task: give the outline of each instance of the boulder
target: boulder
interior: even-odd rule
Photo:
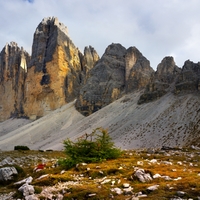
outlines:
[[[0,162],[0,166],[9,165],[13,165],[15,163],[13,159],[10,157],[8,157],[4,159]]]
[[[25,197],[31,195],[33,195],[35,191],[33,186],[28,184],[29,183],[26,183],[22,185],[18,190],[23,193],[24,198]]]
[[[15,174],[16,176],[18,173],[15,167],[2,167],[4,168],[0,168],[0,181],[8,181],[13,179]]]
[[[148,182],[153,180],[150,174],[151,173],[146,173],[144,169],[137,169],[134,174],[134,176],[138,178],[138,180],[144,183],[144,182]]]

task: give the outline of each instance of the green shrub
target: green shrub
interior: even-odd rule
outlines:
[[[121,154],[121,150],[117,148],[114,147],[114,143],[112,142],[107,130],[101,128],[97,128],[90,134],[85,134],[83,137],[79,138],[77,142],[72,142],[72,141],[68,139],[64,141],[64,145],[65,151],[67,158],[59,161],[59,163],[67,168],[70,168],[74,166],[79,163],[84,162],[88,163],[95,162],[99,162],[108,159],[113,159],[118,158]]]
[[[18,146],[20,145],[16,146],[15,145],[14,150],[30,150],[29,147],[25,146]]]

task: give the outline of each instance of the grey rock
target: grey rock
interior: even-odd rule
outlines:
[[[147,84],[146,91],[141,96],[138,102],[140,104],[149,102],[155,100],[159,98],[168,92],[174,90],[174,88],[173,84],[176,79],[177,75],[180,73],[181,69],[175,64],[174,59],[173,57],[167,56],[169,57],[165,57],[157,67],[157,71],[154,73],[152,73],[152,75],[148,85]]]
[[[2,167],[4,168],[0,168],[0,181],[8,181],[13,179],[13,175],[17,175],[18,173],[15,167]]]
[[[175,92],[176,94],[182,92],[192,92],[199,91],[200,89],[200,84],[199,80],[200,76],[200,62],[196,63],[193,63],[193,62],[189,60],[185,61],[185,62],[180,74],[179,74],[175,83]]]
[[[25,195],[25,200],[39,200],[38,196],[37,198],[34,194],[26,196]]]
[[[177,195],[180,197],[183,197],[186,193],[182,191],[177,191]]]
[[[81,112],[85,116],[89,115],[105,106],[109,104],[120,97],[125,85],[125,61],[124,56],[125,58],[126,49],[122,45],[118,44],[112,44],[107,47],[102,57],[90,72],[89,77],[85,85],[81,88],[79,97],[77,98],[76,105],[77,110]]]
[[[145,88],[149,82],[152,74],[155,71],[150,67],[150,63],[142,54],[136,47],[131,47],[127,49],[125,57],[125,70],[126,92],[131,92],[136,90]]]
[[[25,197],[31,195],[33,195],[35,190],[34,191],[34,187],[33,186],[28,184],[29,183],[26,183],[22,185],[18,190],[23,193],[24,198]]]
[[[112,188],[111,191],[114,192],[119,195],[123,193],[122,189],[118,188]]]
[[[15,163],[13,159],[10,157],[8,157],[4,159],[0,162],[0,166],[9,165],[13,165]]]
[[[145,170],[143,169],[137,169],[135,173],[134,172],[134,176],[136,176],[139,180],[140,181],[144,183],[144,182],[148,182],[153,180],[150,174],[145,172]]]

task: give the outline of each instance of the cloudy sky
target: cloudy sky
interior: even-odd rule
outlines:
[[[90,45],[94,47],[101,57],[107,46],[112,43],[120,43],[125,47],[136,46],[151,63],[151,65],[155,70],[158,65],[165,56],[173,56],[177,65],[181,68],[185,61],[189,59],[194,62],[200,61],[200,0],[109,0],[18,0],[0,0],[0,50],[4,47],[6,43],[13,41],[17,42],[19,46],[23,46],[30,54],[33,40],[33,35],[37,26],[44,17],[55,16],[68,27],[69,35],[76,46],[83,52],[84,47]]]

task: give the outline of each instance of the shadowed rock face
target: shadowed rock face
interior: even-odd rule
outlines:
[[[85,85],[81,88],[79,96],[76,103],[76,108],[83,114],[87,116],[107,105],[114,101],[120,97],[126,92],[130,92],[136,90],[144,88],[149,83],[150,77],[153,71],[148,60],[141,54],[137,48],[131,47],[127,50],[120,44],[110,44],[107,48],[104,54],[89,74],[89,77]]]
[[[149,82],[152,74],[155,71],[150,67],[150,63],[142,54],[136,47],[129,47],[131,48],[127,49],[125,58],[126,66],[126,75],[125,73],[126,79],[126,92],[132,92],[132,91],[145,88]]]
[[[181,69],[177,67],[174,61],[173,57],[168,56],[163,59],[159,65],[158,64],[157,70],[154,74],[153,72],[152,75],[148,85],[147,86],[145,91],[144,94],[142,94],[138,102],[140,104],[149,102],[155,100],[159,98],[168,92],[174,90],[174,83],[178,74],[180,73]]]
[[[200,62],[196,63],[190,62],[192,61],[187,60],[184,64],[184,65],[181,71],[178,75],[175,85],[175,93],[179,93],[184,91],[186,92],[190,92],[199,91],[200,89]]]
[[[30,61],[30,57],[28,53],[23,50],[23,48],[19,48],[17,44],[15,42],[11,42],[11,43],[6,45],[3,49],[0,54],[0,121],[3,121],[7,119],[11,116],[15,117],[16,116],[22,116],[24,113],[23,107],[24,97],[24,88],[25,80],[27,72],[27,65]]]
[[[79,96],[76,103],[76,107],[78,111],[87,116],[98,110],[102,107],[110,103],[118,98],[123,90],[125,85],[125,63],[124,56],[125,58],[126,49],[122,45],[118,44],[112,44],[108,46],[104,54],[95,66],[89,73],[89,77],[85,85],[81,88]]]

